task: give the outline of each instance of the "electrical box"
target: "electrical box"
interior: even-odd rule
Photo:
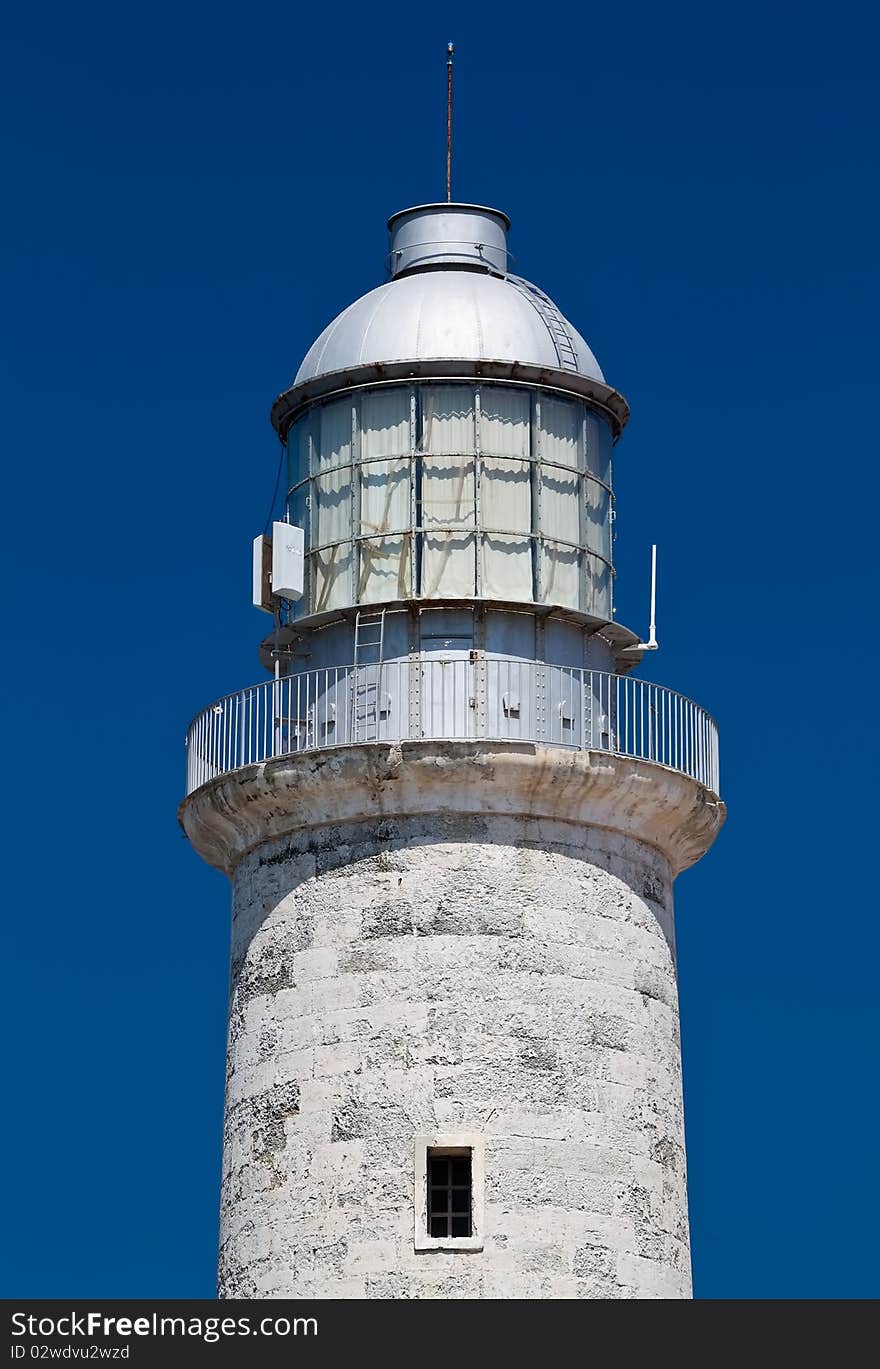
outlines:
[[[255,607],[271,614],[275,611],[272,601],[272,541],[268,536],[260,535],[253,540],[253,565],[252,602]]]
[[[304,589],[304,529],[285,522],[274,522],[273,526],[272,549],[272,596],[298,601],[302,598]]]

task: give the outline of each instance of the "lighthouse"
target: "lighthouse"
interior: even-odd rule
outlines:
[[[630,411],[582,336],[541,288],[511,272],[504,212],[450,201],[405,209],[390,218],[386,281],[351,304],[319,335],[270,413],[287,469],[284,513],[254,545],[254,604],[270,614],[259,650],[265,678],[207,706],[189,726],[182,825],[197,852],[232,880],[232,938],[219,1261],[221,1297],[424,1298],[680,1298],[691,1292],[672,882],[709,849],[723,821],[715,722],[699,705],[634,673],[656,644],[617,622],[614,604],[612,460]]]

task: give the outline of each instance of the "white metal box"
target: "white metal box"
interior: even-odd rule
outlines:
[[[302,598],[304,587],[304,529],[285,522],[274,522],[273,526],[272,549],[272,592],[273,596],[297,601]]]
[[[272,540],[261,534],[253,541],[252,602],[255,607],[270,614],[274,612],[271,583],[272,559]]]

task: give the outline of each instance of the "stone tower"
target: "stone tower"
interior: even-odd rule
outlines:
[[[613,618],[611,454],[629,414],[584,340],[540,289],[507,271],[507,216],[491,209],[450,203],[409,209],[390,219],[390,280],[351,304],[317,339],[271,416],[288,458],[286,517],[257,548],[255,599],[275,616],[261,652],[268,679],[207,707],[190,726],[183,827],[198,852],[233,881],[232,947],[219,1282],[222,1297],[687,1297],[691,1292],[672,891],[674,877],[706,852],[721,825],[715,724],[695,703],[629,674],[649,646]]]

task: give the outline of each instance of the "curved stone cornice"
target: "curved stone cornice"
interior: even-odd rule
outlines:
[[[404,816],[438,814],[519,816],[611,830],[657,847],[668,861],[674,875],[696,862],[711,845],[727,814],[723,802],[688,776],[655,764],[599,751],[589,752],[523,742],[462,742],[427,740],[345,746],[280,757],[223,774],[192,793],[180,806],[179,820],[194,847],[207,862],[231,875],[243,855],[264,842],[315,827]]]

